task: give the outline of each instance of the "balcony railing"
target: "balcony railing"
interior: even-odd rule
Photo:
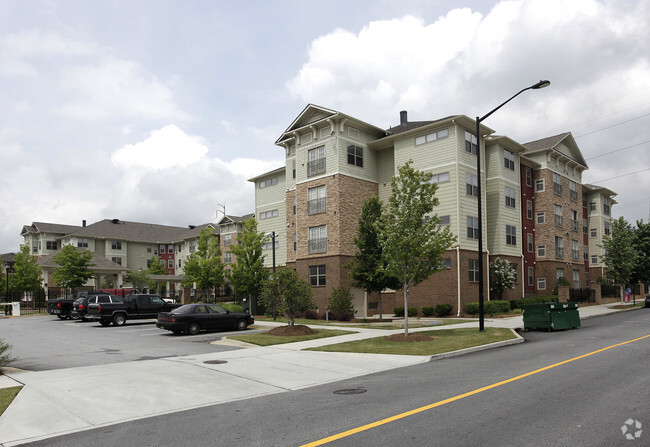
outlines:
[[[326,158],[325,157],[310,161],[309,161],[307,165],[307,175],[308,177],[323,173],[326,171]]]
[[[554,182],[553,185],[554,189],[554,193],[558,195],[562,195],[562,185]]]
[[[554,216],[555,220],[555,225],[559,227],[561,227],[563,223],[563,221],[562,216],[558,215],[556,215]]]
[[[572,220],[571,222],[571,226],[572,230],[577,231],[578,231],[579,226],[578,221]]]
[[[560,247],[556,247],[555,252],[555,257],[558,259],[563,259],[563,248]]]
[[[328,252],[327,251],[327,238],[322,238],[318,239],[312,239],[308,241],[308,254],[324,253]]]
[[[579,261],[580,257],[579,256],[579,251],[577,250],[572,250],[572,260],[575,261]]]
[[[316,199],[308,200],[307,205],[308,211],[308,215],[317,214],[326,212],[326,198],[320,198]]]
[[[571,200],[578,202],[578,195],[577,191],[573,190],[570,191],[570,196]]]

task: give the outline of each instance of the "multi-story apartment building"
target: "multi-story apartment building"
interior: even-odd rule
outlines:
[[[518,272],[516,288],[505,292],[505,298],[513,299],[527,294],[552,292],[559,274],[578,286],[587,281],[584,264],[585,244],[580,223],[583,219],[581,173],[588,168],[570,133],[523,145],[505,136],[493,136],[493,129],[481,125],[484,144],[477,148],[474,120],[464,115],[456,115],[432,121],[408,121],[407,112],[400,112],[400,125],[386,129],[379,128],[337,111],[309,104],[275,143],[285,150],[286,166],[251,179],[256,185],[256,214],[269,219],[263,231],[275,231],[279,238],[278,259],[283,259],[313,286],[315,302],[321,309],[325,307],[333,287],[351,287],[347,265],[356,250],[353,242],[363,201],[376,194],[386,203],[391,193],[391,180],[399,167],[411,159],[414,168],[432,173],[440,203],[436,213],[458,238],[455,246],[444,255],[443,264],[446,268],[410,290],[410,304],[416,307],[446,303],[458,310],[478,298],[478,186],[481,181],[484,250],[482,254],[486,267],[495,257],[506,258]],[[374,313],[378,299],[353,288],[358,315]],[[381,294],[387,309],[400,305],[399,293],[388,291]],[[476,153],[480,150],[485,163],[481,174],[476,171]],[[612,204],[612,191],[601,191]]]

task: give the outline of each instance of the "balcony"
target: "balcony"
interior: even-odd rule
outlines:
[[[308,200],[307,205],[308,215],[318,214],[326,212],[326,198],[321,198]]]
[[[307,176],[309,177],[324,173],[325,173],[326,169],[326,157],[322,157],[312,161],[309,161],[307,165]]]
[[[556,215],[554,216],[555,220],[555,226],[561,227],[563,223],[563,219],[561,215]]]
[[[317,239],[312,239],[308,241],[308,254],[327,253],[327,238],[321,238]]]

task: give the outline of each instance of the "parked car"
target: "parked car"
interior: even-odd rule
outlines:
[[[99,302],[88,303],[88,317],[100,322],[103,326],[107,326],[112,323],[116,326],[122,326],[130,319],[151,319],[156,318],[159,313],[170,311],[178,307],[179,305],[165,302],[160,296],[151,294],[131,294],[124,298],[118,297],[121,300],[103,303]]]
[[[107,292],[95,291],[88,291],[84,290],[82,291],[78,291],[76,295],[69,295],[64,298],[54,299],[48,300],[47,305],[47,310],[49,314],[54,315],[61,319],[75,319],[79,318],[79,314],[75,311],[74,306],[75,302],[81,298],[99,294],[108,294]]]
[[[644,307],[646,308],[650,308],[650,295],[647,295],[645,299],[645,303]]]
[[[107,292],[99,291],[91,291],[73,302],[72,317],[76,319],[80,319],[83,321],[87,321],[91,319],[88,316],[88,307],[90,303],[97,303],[100,296],[103,302],[117,302],[117,299],[123,299],[116,295],[112,295]]]
[[[191,335],[196,335],[202,330],[216,330],[229,329],[244,330],[250,325],[254,324],[254,319],[250,314],[242,312],[233,312],[229,311],[217,304],[211,304],[198,303],[184,305],[170,312],[159,313],[156,325],[159,328],[171,331],[175,334],[185,333]]]

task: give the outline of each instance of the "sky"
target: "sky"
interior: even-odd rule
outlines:
[[[618,193],[612,216],[624,216],[631,224],[650,215],[650,0],[581,0],[459,1],[435,0],[366,1],[248,0],[244,2],[213,0],[66,1],[52,0],[0,0],[0,253],[16,252],[22,242],[21,228],[35,221],[77,225],[115,218],[132,221],[181,226],[218,221],[224,208],[227,214],[241,215],[254,212],[254,188],[248,179],[284,165],[284,150],[273,143],[309,103],[337,110],[384,129],[399,124],[399,111],[408,110],[409,121],[432,120],[455,114],[482,116],[517,92],[543,79],[551,80],[551,87],[525,92],[483,122],[487,126],[522,143],[571,131],[589,167],[583,174],[583,183],[595,183]]]

